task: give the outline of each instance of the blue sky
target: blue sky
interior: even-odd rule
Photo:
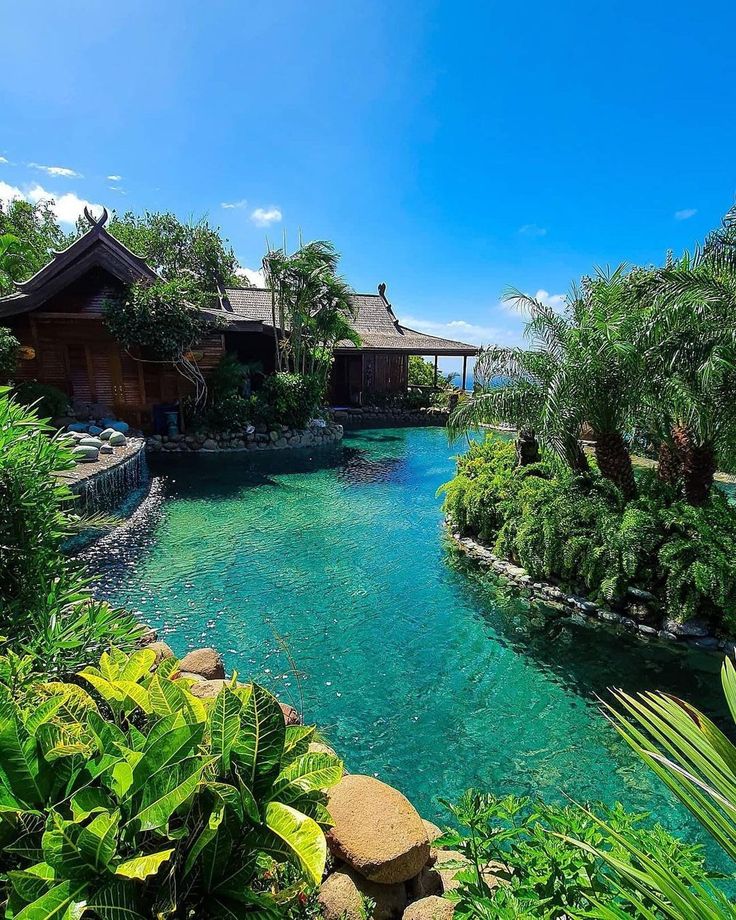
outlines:
[[[71,219],[83,200],[120,209],[171,209],[183,217],[207,215],[231,240],[242,266],[257,268],[267,239],[330,238],[343,254],[343,270],[354,289],[370,291],[383,279],[400,318],[421,328],[469,341],[517,342],[521,323],[498,303],[509,285],[555,297],[595,264],[661,261],[669,247],[679,251],[704,235],[733,203],[736,190],[736,3],[716,0],[705,7],[679,1],[520,3],[384,0],[211,2],[127,0],[123,3],[32,1],[2,5],[4,74],[0,98],[0,195],[56,196],[60,215]]]

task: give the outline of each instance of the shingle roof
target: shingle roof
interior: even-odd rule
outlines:
[[[362,348],[385,351],[401,351],[416,354],[475,355],[478,347],[457,341],[425,334],[401,325],[396,318],[388,301],[381,294],[354,294],[352,299],[357,311],[352,324],[362,339]],[[273,327],[271,297],[270,290],[262,288],[227,288],[226,293],[231,310],[225,314],[232,325],[236,327],[239,321],[259,322],[269,327]],[[340,342],[337,351],[354,351],[357,347],[349,342]]]
[[[41,305],[53,295],[92,268],[100,266],[126,284],[145,278],[151,280],[156,278],[156,273],[146,264],[145,260],[131,251],[105,229],[104,224],[107,219],[107,210],[97,222],[90,215],[91,228],[64,250],[54,253],[53,258],[29,279],[16,285],[17,291],[0,299],[0,317],[20,314],[32,310]]]

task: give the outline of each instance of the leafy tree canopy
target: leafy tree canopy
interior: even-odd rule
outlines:
[[[48,263],[54,251],[62,250],[72,243],[75,236],[62,230],[52,209],[51,201],[41,201],[34,205],[26,201],[14,200],[6,205],[0,204],[0,238],[10,235],[17,241],[9,246],[10,240],[0,250],[0,296],[12,291],[12,282],[26,280]]]
[[[171,213],[145,211],[143,215],[127,212],[121,216],[114,215],[108,227],[109,232],[135,253],[142,257],[167,281],[186,279],[199,293],[213,297],[216,293],[219,285],[242,285],[242,280],[235,273],[238,266],[233,250],[221,235],[219,229],[211,227],[206,220],[184,223]]]

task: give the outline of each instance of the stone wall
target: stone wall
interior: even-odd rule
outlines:
[[[668,619],[663,620],[658,599],[648,592],[630,587],[624,612],[618,612],[579,595],[570,594],[557,585],[535,580],[525,569],[495,555],[489,547],[476,539],[463,534],[448,520],[448,531],[460,550],[483,566],[490,568],[504,579],[517,586],[534,599],[566,612],[594,619],[636,634],[642,639],[684,643],[704,651],[718,651],[733,655],[736,651],[736,642],[713,635],[708,624],[696,618],[683,623]]]
[[[149,481],[145,459],[143,439],[129,438],[124,443],[111,449],[109,453],[99,453],[94,460],[78,464],[72,469],[64,471],[58,475],[80,499],[74,506],[75,512],[88,516],[106,513],[116,509],[139,489],[141,498]]]
[[[155,435],[147,438],[147,450],[151,452],[195,452],[280,450],[289,448],[316,447],[331,445],[339,442],[343,436],[343,425],[330,422],[323,427],[315,425],[305,429],[293,429],[283,425],[262,425],[250,426],[244,430],[220,433],[209,431],[171,436],[165,435]]]
[[[419,409],[393,409],[367,406],[362,408],[355,408],[335,409],[332,414],[335,421],[341,424],[347,429],[379,427],[446,426],[449,414],[447,410],[431,407]]]

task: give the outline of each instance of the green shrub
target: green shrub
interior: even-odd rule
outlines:
[[[222,396],[208,406],[204,414],[203,421],[207,427],[220,432],[242,430],[252,419],[252,410],[251,401],[238,394],[231,393]]]
[[[260,686],[225,685],[215,700],[204,701],[191,695],[174,659],[164,660],[153,674],[155,651],[145,648],[127,656],[114,649],[101,657],[98,667],[85,667],[74,682],[38,685],[24,707],[0,686],[0,793],[2,797],[0,875],[10,915],[20,918],[91,917],[103,919],[175,917],[220,920],[227,917],[276,917],[301,890],[319,884],[325,867],[326,843],[322,827],[329,822],[323,790],[339,781],[343,765],[334,755],[307,751],[315,729],[301,726],[287,727],[278,701]],[[296,885],[278,891],[274,869],[287,861],[297,866]]]
[[[304,428],[324,398],[324,383],[318,376],[278,372],[266,378],[261,391],[262,397],[272,409],[274,421],[295,428]]]
[[[20,345],[18,340],[7,327],[0,326],[0,384],[4,384],[10,381],[14,376],[19,355]]]
[[[558,461],[546,455],[541,463],[516,467],[514,446],[491,435],[484,442],[471,445],[467,453],[459,458],[457,476],[443,487],[446,511],[459,529],[492,545],[496,553],[524,567],[535,578],[559,580],[568,589],[584,593],[596,600],[622,604],[631,586],[655,593],[668,617],[681,622],[699,614],[731,633],[736,632],[736,511],[724,495],[716,490],[704,505],[695,508],[658,480],[651,470],[638,474],[638,497],[626,503],[620,491],[593,468],[587,476],[576,475]]]
[[[63,391],[56,387],[35,381],[26,381],[17,385],[14,389],[18,401],[27,406],[33,406],[41,418],[53,419],[64,415],[69,409],[69,398]]]
[[[74,514],[74,496],[58,474],[74,466],[69,449],[56,433],[39,419],[35,411],[20,404],[6,389],[0,388],[0,584],[0,632],[16,647],[30,655],[33,670],[50,674],[67,673],[87,663],[113,640],[126,648],[133,645],[141,629],[131,615],[92,600],[87,579],[61,551],[62,541],[80,524]]]
[[[658,825],[645,825],[646,815],[627,814],[619,804],[612,808],[599,805],[588,811],[576,806],[559,806],[518,797],[499,798],[469,790],[450,810],[460,829],[449,831],[435,844],[462,851],[468,863],[456,873],[460,886],[454,894],[456,918],[534,918],[538,920],[558,920],[563,917],[629,917],[627,913],[615,913],[624,901],[620,898],[614,873],[601,858],[566,838],[573,838],[637,869],[627,847],[633,847],[663,859],[675,877],[702,880],[706,876],[700,847],[679,841]],[[493,888],[489,883],[488,863],[501,883]],[[650,899],[647,904],[651,918],[663,917]],[[603,831],[600,822],[604,820],[613,833]]]

